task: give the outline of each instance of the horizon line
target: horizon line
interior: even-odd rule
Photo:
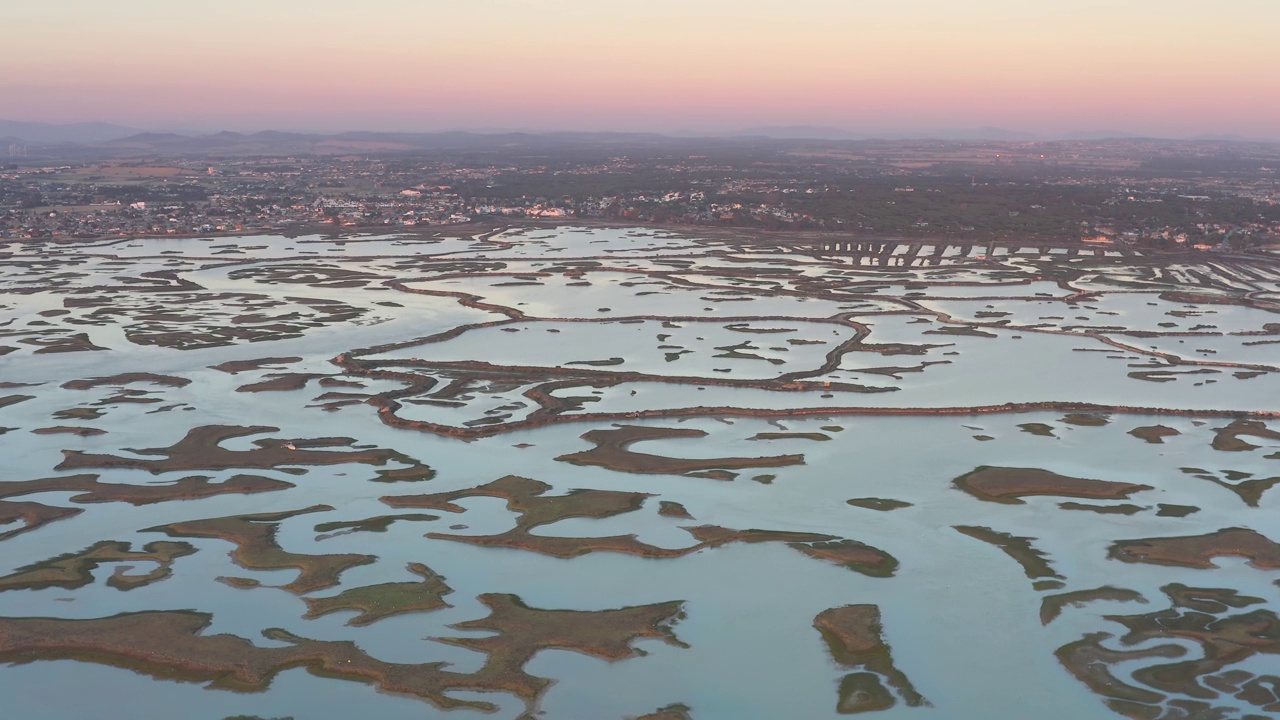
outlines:
[[[346,129],[292,128],[283,129],[276,126],[259,126],[255,129],[218,129],[169,125],[140,127],[104,120],[61,122],[0,118],[0,132],[8,131],[3,125],[28,125],[61,130],[91,127],[113,128],[128,133],[97,141],[64,141],[33,140],[6,133],[5,137],[43,144],[100,144],[148,134],[163,134],[195,139],[227,134],[250,136],[266,133],[329,136],[357,133],[415,135],[443,135],[447,134],[552,136],[557,135],[611,135],[652,136],[676,139],[726,140],[759,137],[775,140],[871,141],[876,140],[934,140],[964,142],[1036,142],[1126,140],[1147,140],[1264,143],[1279,143],[1280,137],[1257,137],[1240,133],[1207,131],[1180,135],[1109,130],[1031,131],[988,125],[964,127],[890,130],[853,130],[837,126],[801,124],[760,126],[722,130],[664,129],[619,129],[466,127],[458,126],[434,129],[379,129],[355,127]]]

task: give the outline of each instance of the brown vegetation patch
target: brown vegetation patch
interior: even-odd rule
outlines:
[[[884,512],[911,507],[912,503],[893,499],[877,498],[855,498],[846,501],[849,505]]]
[[[699,471],[791,466],[804,463],[804,455],[785,455],[768,457],[691,459],[677,458],[632,452],[628,449],[634,443],[643,441],[682,438],[698,438],[708,436],[705,431],[694,429],[666,428],[620,425],[612,429],[589,431],[580,437],[596,445],[594,449],[560,456],[556,460],[578,465],[603,467],[620,472],[676,475]]]
[[[162,398],[152,397],[158,392],[120,387],[113,394],[92,403],[97,406],[103,406],[127,404],[153,404],[163,402]]]
[[[1270,489],[1280,483],[1280,477],[1260,478],[1255,478],[1252,473],[1232,470],[1221,471],[1222,478],[1216,473],[1200,468],[1183,467],[1182,471],[1199,479],[1209,481],[1234,493],[1249,507],[1259,507],[1263,495]]]
[[[92,351],[104,351],[109,349],[92,344],[88,333],[76,333],[78,334],[38,338],[26,338],[18,341],[18,343],[40,347],[31,354],[47,354]]]
[[[2,408],[17,404],[34,398],[37,396],[25,395],[10,395],[8,396],[0,397],[0,408]]]
[[[1018,426],[1022,431],[1033,435],[1045,437],[1056,437],[1053,426],[1042,423],[1025,423]]]
[[[1132,602],[1147,603],[1146,599],[1136,591],[1108,586],[1098,588],[1068,592],[1044,597],[1041,604],[1040,618],[1043,625],[1047,625],[1059,616],[1065,607],[1069,606],[1078,608],[1092,602],[1101,601]]]
[[[691,708],[685,704],[677,703],[659,709],[651,713],[646,714],[642,716],[631,716],[625,720],[692,720]]]
[[[662,548],[644,543],[631,534],[601,537],[561,537],[536,534],[520,528],[516,528],[497,535],[459,535],[435,532],[426,534],[427,538],[454,541],[481,547],[498,547],[524,550],[558,558],[572,558],[596,552],[610,552],[652,558],[670,558],[681,557],[706,546],[700,545],[685,549]]]
[[[659,502],[659,515],[667,517],[673,517],[685,519],[693,519],[693,517],[683,505],[677,502],[664,500]]]
[[[82,390],[87,390],[103,386],[121,386],[138,383],[147,383],[161,386],[179,388],[189,385],[191,380],[180,377],[143,372],[125,373],[116,375],[75,380],[64,383],[61,387],[65,389]]]
[[[1073,502],[1058,503],[1059,508],[1070,511],[1085,511],[1092,512],[1103,515],[1121,515],[1130,516],[1138,513],[1148,508],[1131,504],[1107,505],[1096,505]]]
[[[333,376],[327,376],[321,378],[318,383],[320,386],[330,388],[367,388],[366,384],[357,381],[347,380],[343,380]]]
[[[257,580],[248,578],[221,576],[214,579],[215,581],[237,589],[254,589],[262,586],[261,582]]]
[[[1136,428],[1128,433],[1151,444],[1163,444],[1164,438],[1169,437],[1177,436],[1181,434],[1178,430],[1162,425],[1157,425],[1153,426],[1144,426]]]
[[[922,334],[931,335],[942,335],[965,336],[985,338],[999,338],[997,334],[984,331],[979,329],[975,326],[946,326],[936,329],[923,331]]]
[[[873,605],[851,605],[826,610],[816,616],[813,625],[820,632],[834,660],[845,668],[860,668],[859,672],[848,674],[841,681],[836,711],[842,715],[889,709],[895,705],[898,699],[888,688],[892,688],[908,707],[927,707],[931,704],[916,691],[910,681],[893,663],[890,646],[883,639],[879,607]]]
[[[1203,535],[1125,540],[1118,541],[1111,546],[1109,553],[1110,558],[1129,563],[1142,563],[1204,569],[1216,568],[1213,558],[1226,556],[1247,558],[1252,566],[1269,570],[1280,569],[1280,545],[1255,531],[1242,528],[1229,528]]]
[[[1238,591],[1226,588],[1200,588],[1174,583],[1162,588],[1176,607],[1183,607],[1204,613],[1219,614],[1233,608],[1240,609],[1253,605],[1267,603],[1265,599],[1240,594]]]
[[[1243,440],[1241,436],[1248,436],[1271,440],[1280,440],[1280,432],[1269,429],[1263,421],[1255,420],[1237,419],[1226,427],[1216,428],[1216,434],[1211,446],[1216,450],[1227,451],[1252,451],[1259,447]]]
[[[833,538],[829,540],[813,542],[788,542],[789,546],[813,558],[827,561],[873,577],[890,577],[896,572],[898,565],[896,558],[877,548],[855,541],[847,539]]]
[[[955,487],[981,500],[1009,504],[1024,504],[1023,497],[1036,496],[1053,496],[1100,500],[1115,500],[1126,499],[1135,492],[1153,489],[1151,486],[1131,483],[1075,478],[1040,469],[982,466],[954,480]]]
[[[52,415],[55,419],[64,420],[93,420],[99,418],[106,412],[99,408],[77,407],[54,412]]]
[[[348,452],[309,449],[316,447],[352,447],[356,442],[350,438],[322,438],[306,440],[286,440],[272,438],[254,441],[255,450],[230,450],[220,447],[220,443],[230,439],[278,431],[276,427],[212,425],[192,428],[183,439],[168,448],[125,449],[138,455],[163,456],[163,460],[144,459],[64,450],[64,461],[57,466],[57,470],[93,468],[129,468],[146,470],[156,474],[173,471],[218,470],[237,468],[272,469],[282,466],[317,465],[332,465],[350,463],[381,465],[394,461],[417,465],[416,461],[396,451],[381,449],[354,449]]]
[[[0,532],[0,541],[6,540],[23,533],[35,530],[49,523],[74,516],[83,513],[83,509],[51,506],[33,502],[0,502],[0,526],[5,526],[18,522],[23,522],[23,526],[10,530]]]
[[[1280,619],[1270,610],[1235,611],[1267,601],[1243,595],[1234,590],[1217,588],[1194,588],[1176,583],[1162,588],[1171,601],[1171,608],[1142,615],[1105,617],[1128,630],[1119,640],[1122,650],[1109,650],[1101,645],[1111,635],[1097,632],[1060,649],[1056,655],[1070,672],[1104,698],[1113,710],[1132,718],[1261,718],[1257,714],[1241,715],[1239,708],[1220,704],[1224,695],[1266,713],[1280,712],[1279,677],[1257,674],[1239,665],[1261,655],[1280,655]],[[1163,641],[1175,639],[1200,646],[1191,659],[1131,668],[1134,661],[1154,658],[1177,659],[1189,655],[1183,647]],[[1110,666],[1122,663],[1129,665],[1116,674]]]
[[[305,389],[308,383],[313,380],[330,377],[329,375],[314,373],[273,373],[265,376],[267,378],[258,382],[237,387],[235,392],[245,392],[252,393],[256,392],[293,391]]]
[[[956,530],[966,535],[998,547],[1022,567],[1027,577],[1031,579],[1048,578],[1064,579],[1053,568],[1044,554],[1032,545],[1033,538],[1021,537],[996,531],[990,528],[971,526],[954,526]]]
[[[673,633],[672,626],[683,617],[682,602],[675,601],[603,611],[551,610],[530,608],[517,597],[509,594],[486,594],[477,597],[492,613],[486,618],[451,625],[454,629],[489,631],[496,634],[488,637],[435,638],[439,641],[484,653],[489,657],[484,665],[471,679],[477,686],[504,689],[528,700],[536,699],[552,681],[527,675],[522,668],[542,649],[565,649],[612,661],[634,657],[644,654],[631,646],[634,639],[655,638],[679,647],[686,647]]]
[[[104,541],[78,552],[64,555],[20,568],[16,572],[0,578],[0,592],[19,589],[39,589],[53,587],[73,589],[93,583],[93,571],[102,563],[154,562],[158,567],[145,574],[127,574],[131,566],[118,566],[106,584],[120,590],[129,590],[157,582],[170,576],[173,562],[178,558],[193,554],[197,550],[189,543],[159,541],[146,544],[141,551],[131,551],[129,542]]]
[[[371,624],[387,617],[414,612],[426,612],[450,606],[442,597],[453,592],[442,577],[421,563],[409,563],[408,568],[410,572],[423,578],[420,582],[385,583],[348,589],[332,597],[314,598],[304,598],[308,608],[305,617],[309,619],[344,610],[357,610],[359,614],[344,623],[349,626],[362,626]]]
[[[338,554],[316,555],[294,553],[283,550],[276,541],[277,526],[283,520],[306,514],[333,510],[332,506],[319,505],[291,512],[243,515],[175,523],[147,529],[146,532],[163,532],[172,537],[199,538],[218,538],[237,545],[230,555],[237,564],[247,569],[268,570],[292,568],[301,571],[295,580],[282,587],[300,595],[336,585],[342,572],[353,567],[372,563],[377,559],[373,556],[358,554]]]
[[[414,462],[415,464],[402,468],[385,469],[376,471],[376,477],[369,480],[373,482],[391,483],[412,482],[423,482],[431,480],[436,476],[436,472],[428,466],[416,463],[417,462],[406,458],[406,462]]]
[[[799,439],[815,441],[828,441],[832,439],[829,435],[822,433],[780,432],[762,432],[747,439],[757,441],[778,440]]]
[[[263,358],[251,360],[229,361],[208,367],[233,375],[243,372],[262,369],[274,365],[292,364],[303,361],[301,357],[281,357],[277,358]]]
[[[1127,717],[1141,719],[1159,717],[1160,713],[1156,705],[1165,699],[1165,695],[1143,688],[1137,687],[1121,680],[1108,667],[1114,664],[1152,658],[1175,658],[1183,656],[1186,651],[1179,646],[1164,644],[1141,650],[1110,650],[1102,644],[1112,637],[1107,633],[1092,633],[1077,641],[1059,648],[1055,654],[1063,666],[1075,677],[1096,694],[1108,699],[1108,706]],[[1139,714],[1135,711],[1144,709],[1154,711],[1150,714]]]
[[[81,492],[69,499],[73,502],[86,503],[126,502],[135,505],[144,505],[169,501],[198,499],[226,494],[251,494],[288,489],[296,486],[285,481],[254,475],[236,475],[220,483],[211,482],[211,478],[204,476],[190,476],[162,485],[138,485],[100,482],[98,475],[84,474],[24,481],[0,482],[0,498],[50,492]]]
[[[1179,376],[1213,374],[1219,374],[1220,371],[1208,368],[1199,368],[1199,369],[1183,371],[1159,370],[1135,371],[1129,372],[1128,376],[1132,378],[1150,382],[1173,382],[1177,380]]]
[[[505,533],[487,536],[466,536],[441,533],[428,533],[428,538],[452,540],[476,545],[519,548],[557,557],[572,557],[596,551],[609,551],[653,557],[670,557],[680,555],[684,551],[659,548],[638,541],[634,535],[593,538],[559,537],[532,534],[532,529],[570,518],[606,518],[640,509],[650,494],[586,489],[571,490],[564,495],[546,496],[551,486],[536,480],[514,476],[507,476],[482,486],[450,492],[423,495],[382,497],[382,502],[396,508],[425,508],[457,513],[465,511],[455,500],[467,497],[495,497],[507,500],[507,509],[518,514],[515,527]]]
[[[1080,426],[1099,427],[1104,426],[1110,423],[1110,418],[1106,415],[1083,413],[1073,413],[1060,418],[1059,422]]]
[[[581,489],[557,496],[545,495],[552,487],[539,481],[514,476],[507,476],[483,486],[455,491],[424,495],[383,497],[381,501],[393,507],[429,508],[449,512],[464,512],[456,502],[460,498],[484,496],[507,499],[507,509],[518,514],[514,529],[495,535],[460,535],[434,532],[426,535],[430,538],[456,541],[484,547],[504,547],[521,549],[555,557],[569,558],[596,552],[612,552],[652,558],[673,558],[732,543],[782,542],[812,557],[828,561],[876,577],[888,577],[897,569],[897,561],[891,555],[868,545],[825,534],[759,530],[737,530],[710,525],[682,528],[697,540],[697,544],[686,548],[664,548],[641,542],[633,535],[597,537],[559,537],[533,533],[533,529],[569,518],[606,518],[638,510],[651,495],[642,493]]]
[[[401,514],[397,515],[386,515],[354,521],[337,521],[317,524],[313,529],[318,533],[330,533],[326,537],[357,532],[386,532],[394,522],[403,520],[412,521],[431,521],[438,520],[439,516],[427,514]]]
[[[82,427],[74,426],[55,426],[53,427],[38,428],[31,431],[33,434],[42,435],[69,434],[81,437],[100,436],[108,432],[99,428]]]
[[[527,530],[569,518],[605,518],[637,510],[651,494],[628,492],[585,489],[573,490],[561,496],[545,496],[552,486],[536,480],[515,476],[506,476],[482,486],[442,493],[408,496],[390,496],[382,498],[382,502],[393,507],[427,508],[456,513],[465,510],[454,501],[468,497],[493,497],[505,499],[509,510],[518,514],[517,527]]]
[[[482,689],[464,682],[463,676],[443,671],[441,662],[414,665],[385,663],[369,657],[352,642],[307,640],[275,628],[262,633],[267,639],[288,644],[283,647],[260,647],[243,638],[224,634],[206,636],[201,634],[212,622],[211,614],[188,611],[127,613],[106,618],[83,620],[44,618],[0,618],[0,660],[29,662],[35,660],[75,660],[108,664],[165,679],[209,683],[209,687],[247,692],[263,692],[280,671],[301,666],[316,675],[372,683],[384,691],[404,694],[427,700],[442,708],[468,707],[489,711],[498,709],[489,703],[454,700],[443,694],[455,684]]]

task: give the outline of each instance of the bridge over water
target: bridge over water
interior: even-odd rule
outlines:
[[[1140,257],[1144,255],[1141,251],[1108,245],[1093,246],[1074,244],[1023,244],[1004,242],[970,243],[918,242],[887,240],[824,240],[816,244],[816,252],[862,266],[885,267],[917,267],[952,264],[959,261],[1019,257]]]

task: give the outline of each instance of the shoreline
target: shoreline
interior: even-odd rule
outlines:
[[[1139,252],[1147,256],[1173,257],[1181,255],[1196,257],[1212,252],[1185,248],[1138,248],[1123,243],[1105,244],[1087,243],[1078,238],[1027,236],[1018,238],[998,237],[961,237],[942,235],[899,236],[848,231],[712,226],[567,217],[554,219],[524,218],[513,220],[484,219],[466,223],[425,226],[336,226],[325,223],[302,223],[276,228],[247,228],[238,230],[197,233],[106,235],[91,237],[66,237],[0,238],[0,243],[45,243],[64,245],[142,240],[228,238],[274,235],[294,239],[313,234],[328,238],[354,238],[393,235],[397,236],[461,238],[527,227],[532,228],[581,227],[604,229],[643,229],[677,233],[692,240],[770,242],[785,245],[816,243],[827,241],[886,243],[909,245],[1017,247],[1033,246]],[[1252,257],[1280,251],[1280,245],[1268,245],[1243,254]],[[1225,258],[1237,253],[1216,253]]]

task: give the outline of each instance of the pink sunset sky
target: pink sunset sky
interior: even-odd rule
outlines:
[[[145,128],[375,130],[497,129],[722,132],[762,126],[821,125],[867,133],[992,126],[1045,134],[1101,130],[1175,136],[1229,133],[1280,140],[1280,3],[1276,0],[951,1],[763,0],[652,0],[623,4],[599,0],[306,0],[224,0],[210,4],[154,0],[46,0],[7,7],[0,51],[0,118],[54,122],[107,121]]]

